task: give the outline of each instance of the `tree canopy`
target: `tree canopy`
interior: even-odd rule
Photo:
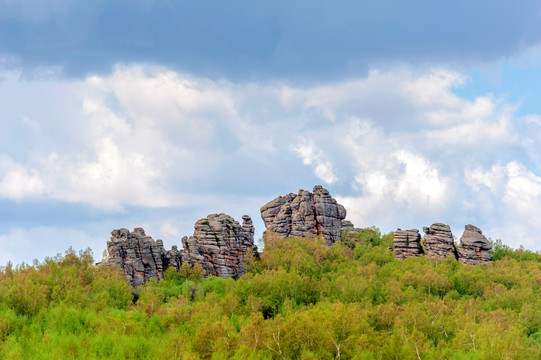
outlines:
[[[0,359],[332,359],[532,359],[541,357],[541,255],[523,249],[513,250],[499,242],[494,243],[494,261],[485,265],[465,265],[451,259],[439,260],[424,257],[396,260],[390,250],[394,234],[383,235],[375,227],[345,238],[329,247],[319,238],[267,238],[260,258],[250,255],[244,260],[247,274],[238,280],[211,277],[203,278],[202,268],[184,264],[179,271],[168,269],[160,282],[151,281],[136,289],[129,286],[118,266],[95,266],[91,250],[76,252],[70,248],[65,254],[32,264],[8,265],[0,269]]]

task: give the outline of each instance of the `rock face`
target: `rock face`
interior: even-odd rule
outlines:
[[[470,224],[465,226],[465,230],[460,240],[460,246],[458,252],[459,260],[464,263],[476,264],[490,262],[494,256],[488,252],[492,247],[492,245],[488,239],[483,235],[480,229],[473,225]]]
[[[146,235],[142,228],[136,228],[131,232],[125,228],[113,230],[111,234],[111,240],[107,242],[108,257],[104,264],[116,264],[123,268],[125,276],[132,286],[139,286],[153,278],[162,279],[164,271],[170,267],[179,269],[183,262],[187,262],[192,265],[199,262],[205,270],[207,275],[238,278],[244,274],[244,257],[250,248],[258,255],[256,246],[254,246],[254,228],[251,217],[244,215],[242,226],[230,216],[225,214],[212,214],[207,217],[196,222],[194,235],[181,239],[184,249],[180,251],[174,245],[171,250],[165,251],[162,240],[154,241],[151,237]]]
[[[104,264],[117,264],[123,268],[125,276],[132,286],[138,286],[153,278],[160,280],[163,276],[163,272],[167,267],[172,266],[179,268],[181,264],[180,253],[174,246],[170,251],[165,251],[162,240],[158,240],[154,241],[150,236],[147,236],[142,228],[136,228],[131,232],[124,228],[111,231],[111,239],[107,243],[108,257]]]
[[[193,265],[197,263],[201,264],[205,270],[207,275],[212,275],[222,277],[232,277],[236,279],[245,274],[244,265],[244,258],[249,248],[252,249],[257,256],[257,248],[254,244],[254,228],[250,216],[243,216],[243,222],[242,226],[230,216],[222,213],[223,214],[212,214],[196,222],[193,236],[182,238],[183,249],[181,252],[183,261],[186,261]]]
[[[457,260],[457,254],[452,233],[449,226],[441,223],[436,223],[428,227],[424,227],[423,230],[426,234],[424,238],[424,245],[427,256],[443,258],[452,257]]]
[[[313,188],[313,193],[301,189],[297,194],[290,193],[284,196],[279,196],[265,205],[261,209],[261,215],[266,227],[266,232],[270,231],[282,237],[289,237],[313,235],[319,236],[325,239],[329,246],[340,239],[342,223],[346,216],[346,209],[341,205],[327,192],[329,191],[318,185]]]
[[[354,228],[354,226],[352,222],[348,220],[342,220],[341,223],[341,229],[344,230],[353,230]]]
[[[410,256],[419,256],[423,254],[423,250],[420,243],[421,237],[418,229],[404,230],[398,229],[394,233],[394,245],[395,257],[398,259],[404,259]]]

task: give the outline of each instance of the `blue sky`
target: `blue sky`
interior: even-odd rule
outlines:
[[[421,228],[434,222],[448,222],[458,239],[467,223],[478,225],[489,236],[515,247],[541,250],[541,88],[541,6],[538,2],[470,1],[384,1],[373,3],[346,1],[142,1],[0,0],[0,264],[44,259],[72,246],[77,249],[91,247],[99,260],[112,228],[143,226],[153,238],[162,238],[166,245],[179,244],[181,236],[192,234],[194,222],[212,212],[226,212],[238,219],[245,213],[254,217],[257,237],[264,230],[258,208],[278,195],[322,184],[346,206],[349,219],[359,227],[376,225],[386,232],[399,228]]]

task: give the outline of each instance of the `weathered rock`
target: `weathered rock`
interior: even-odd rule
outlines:
[[[443,258],[452,257],[457,260],[457,254],[452,233],[449,226],[441,223],[435,223],[429,227],[424,227],[423,230],[426,234],[423,241],[427,256]]]
[[[251,217],[247,215],[243,215],[242,217],[243,221],[242,228],[244,233],[252,244],[254,243],[254,237],[255,229],[252,222]]]
[[[458,250],[458,257],[461,262],[473,264],[484,263],[491,261],[494,256],[488,252],[492,249],[492,245],[488,239],[484,236],[479,228],[470,224],[465,226],[465,230],[460,240],[460,246]]]
[[[329,246],[340,239],[342,223],[346,216],[346,209],[335,201],[326,189],[319,185],[313,187],[313,193],[301,189],[297,194],[290,193],[284,196],[280,196],[266,204],[261,209],[261,215],[266,227],[266,232],[269,231],[274,233],[281,237],[289,237],[313,235],[319,236],[325,239]]]
[[[419,256],[423,254],[423,250],[420,241],[421,241],[421,237],[418,229],[414,229],[406,230],[397,229],[394,233],[394,245],[395,257],[398,259],[404,259],[410,256]]]
[[[354,228],[354,226],[352,222],[348,220],[342,220],[341,223],[341,229],[342,231],[347,230],[347,231],[355,229]]]
[[[182,264],[181,253],[178,249],[176,245],[173,245],[171,250],[167,251],[166,250],[164,261],[164,270],[170,267],[173,267],[179,270]],[[160,241],[162,240],[158,240],[156,241]]]
[[[206,275],[212,275],[222,277],[232,277],[236,279],[245,274],[244,265],[244,258],[250,248],[257,254],[257,248],[254,244],[254,228],[250,216],[243,216],[243,224],[242,226],[230,216],[222,213],[223,214],[212,214],[196,222],[193,236],[182,238],[182,243],[184,248],[181,253],[183,261],[186,261],[193,265],[197,263],[201,264],[205,270]]]
[[[180,254],[174,246],[172,250],[166,252],[164,248],[161,240],[154,241],[150,236],[147,236],[142,228],[135,228],[130,234],[129,230],[123,228],[111,231],[111,239],[107,243],[108,257],[104,264],[117,264],[123,268],[125,276],[132,286],[138,286],[153,278],[160,280],[163,276],[163,271],[169,266],[179,267],[181,262]]]

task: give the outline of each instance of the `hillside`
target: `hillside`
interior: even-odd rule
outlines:
[[[245,266],[246,274],[237,280],[209,276],[203,280],[203,269],[198,265],[191,267],[185,262],[179,269],[169,268],[160,282],[152,280],[134,290],[126,281],[119,266],[95,266],[90,249],[77,254],[73,251],[32,265],[7,266],[0,270],[0,359],[331,359],[532,359],[541,357],[541,255],[523,249],[513,250],[496,241],[492,252],[495,261],[474,266],[451,260],[435,260],[428,257],[411,257],[398,261],[389,249],[393,243],[393,234],[382,235],[372,227],[327,247],[325,240],[313,237],[286,239],[267,236],[260,258],[247,254]]]

